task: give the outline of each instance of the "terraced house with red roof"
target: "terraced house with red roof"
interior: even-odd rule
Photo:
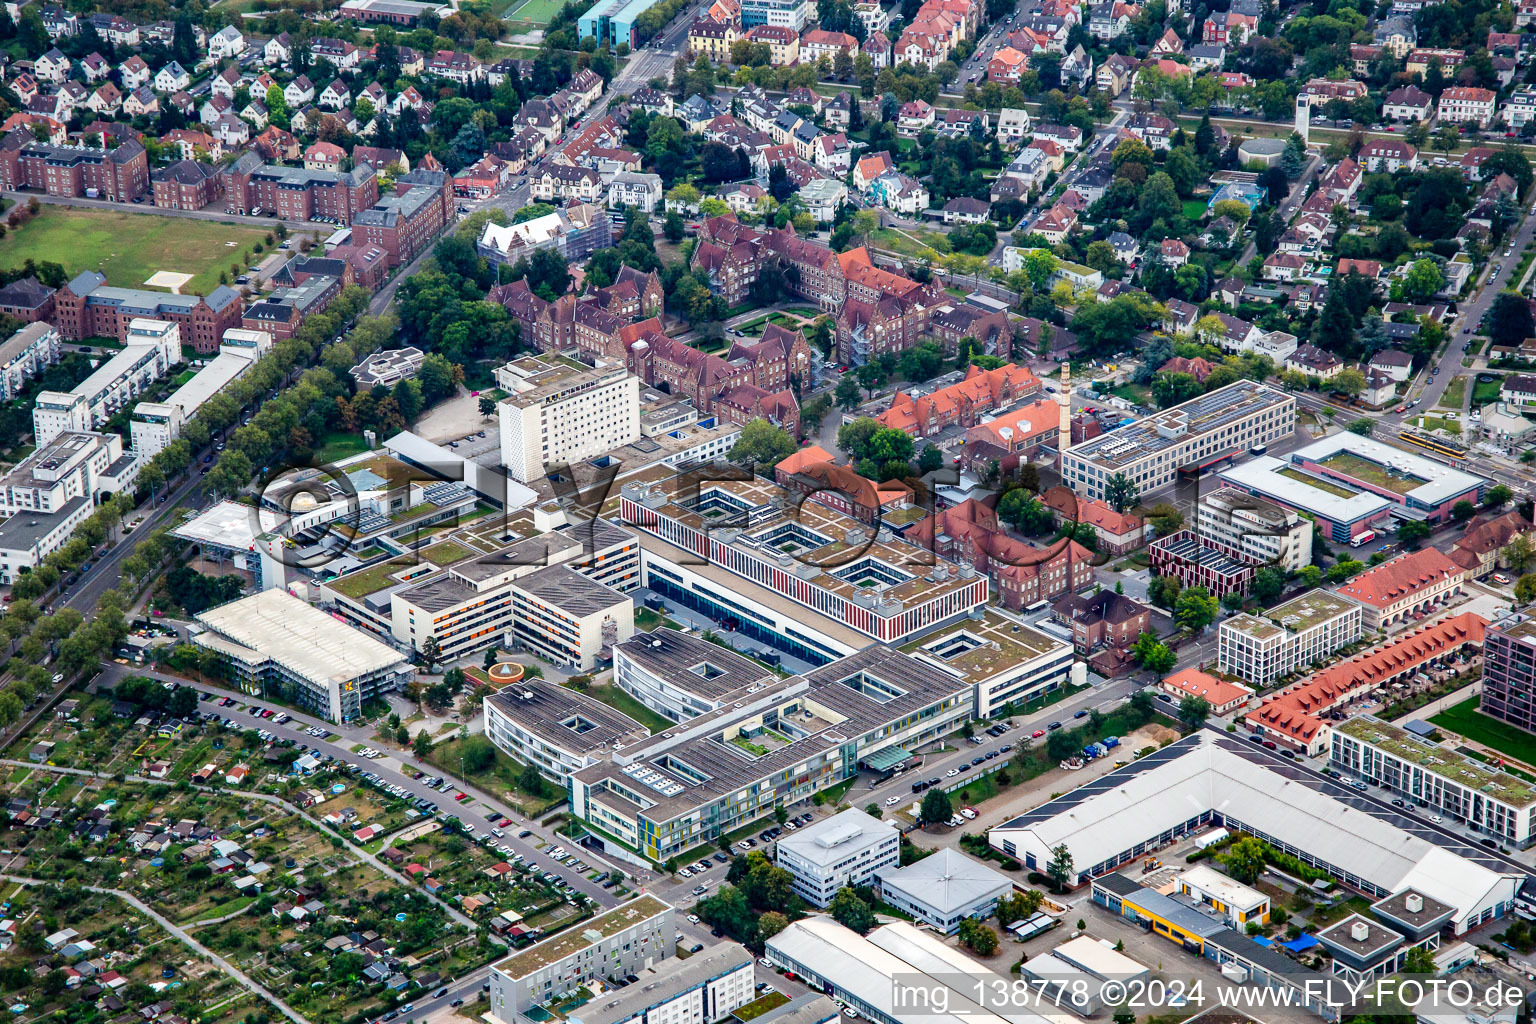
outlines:
[[[1418,551],[1405,553],[1364,572],[1339,588],[1338,593],[1361,604],[1364,609],[1363,624],[1369,630],[1380,630],[1431,614],[1461,592],[1466,571],[1438,549],[1427,547]]]
[[[1483,617],[1469,611],[1425,626],[1375,649],[1330,666],[1268,700],[1244,717],[1245,724],[1255,733],[1282,746],[1312,756],[1328,750],[1332,729],[1326,716],[1374,690],[1444,664],[1467,647],[1482,647],[1488,622]]]
[[[1006,408],[1023,399],[1041,392],[1042,384],[1029,369],[1011,363],[989,370],[983,370],[974,364],[969,365],[965,380],[917,397],[905,392],[896,393],[889,408],[875,418],[882,426],[899,429],[916,438],[930,437],[952,426],[971,427],[981,422],[982,417],[999,408]]]

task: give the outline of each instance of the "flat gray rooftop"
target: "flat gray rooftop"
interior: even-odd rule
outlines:
[[[617,1024],[638,1015],[648,1008],[659,1006],[694,988],[753,963],[753,957],[745,948],[735,942],[723,942],[685,960],[669,958],[639,975],[639,980],[625,988],[611,991],[569,1014],[570,1024]]]
[[[649,633],[638,633],[619,646],[625,655],[672,685],[706,700],[716,700],[755,683],[777,682],[777,676],[752,660],[703,639],[666,627],[661,627]]]
[[[520,726],[563,749],[586,752],[613,747],[638,740],[648,735],[648,730],[633,719],[582,693],[538,679],[524,678],[485,699],[513,717]]]

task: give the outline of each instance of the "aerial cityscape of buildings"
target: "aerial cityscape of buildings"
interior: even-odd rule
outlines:
[[[1410,1016],[1429,1024],[1520,1024],[1536,978],[1536,240],[1536,0],[1191,6],[1092,0],[518,0],[506,6],[409,0],[207,6],[19,5],[0,24],[0,517],[0,743],[4,743],[0,987],[17,1022],[384,1024],[1075,1024],[1290,1024]],[[1473,993],[1452,1011],[1408,994],[1406,979]],[[1392,1013],[1339,997],[1394,985]]]

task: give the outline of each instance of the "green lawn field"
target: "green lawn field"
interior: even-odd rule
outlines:
[[[254,244],[265,239],[267,229],[198,220],[102,210],[43,206],[38,215],[19,229],[9,230],[0,242],[0,266],[15,267],[30,259],[60,263],[70,277],[87,270],[100,270],[112,286],[140,288],[153,273],[163,270],[194,275],[182,292],[205,294],[218,285],[219,273],[249,255]]]
[[[1536,736],[1480,712],[1480,698],[1474,697],[1453,706],[1431,717],[1429,721],[1469,739],[1517,759],[1527,764],[1536,765]]]
[[[548,24],[563,6],[563,0],[526,0],[520,3],[516,0],[512,0],[503,16],[506,20],[537,23],[541,25]]]

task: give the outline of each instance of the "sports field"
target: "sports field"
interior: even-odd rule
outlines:
[[[90,269],[104,273],[110,285],[139,288],[157,271],[177,271],[193,275],[182,292],[205,294],[218,285],[219,274],[238,262],[244,267],[255,243],[265,240],[267,229],[190,219],[92,209],[79,209],[44,205],[36,217],[18,229],[9,230],[0,242],[0,267],[18,267],[28,258],[59,263],[70,276]]]
[[[542,25],[548,24],[563,6],[563,0],[510,0],[507,11],[502,16],[505,20],[527,22]]]

